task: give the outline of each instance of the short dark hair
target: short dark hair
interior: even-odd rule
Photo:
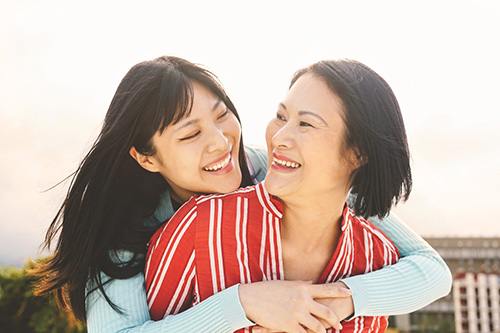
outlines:
[[[320,61],[296,72],[292,79],[290,87],[305,73],[312,73],[323,79],[334,94],[342,101],[343,111],[343,117],[346,127],[344,135],[345,148],[351,149],[364,159],[365,163],[355,170],[351,177],[351,192],[356,195],[354,210],[356,214],[364,217],[375,216],[383,217],[388,214],[393,204],[401,200],[406,201],[411,191],[412,181],[409,151],[404,123],[398,102],[392,90],[386,81],[369,67],[357,61],[341,59]]]

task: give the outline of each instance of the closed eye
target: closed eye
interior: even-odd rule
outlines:
[[[219,120],[223,118],[228,115],[229,111],[227,109],[219,116],[218,116],[217,120]]]
[[[302,121],[300,122],[300,126],[307,127],[315,127],[309,123]]]
[[[183,141],[188,140],[194,138],[200,134],[202,132],[198,131],[196,132],[191,135],[178,139],[179,141]]]

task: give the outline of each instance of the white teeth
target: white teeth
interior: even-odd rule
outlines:
[[[217,171],[226,167],[227,167],[231,158],[231,155],[228,155],[228,157],[222,161],[220,162],[216,165],[209,167],[205,167],[204,170],[207,171]]]
[[[281,166],[283,166],[291,168],[299,168],[300,166],[300,164],[295,163],[287,161],[283,161],[278,159],[274,157],[273,156],[273,161],[277,164]]]

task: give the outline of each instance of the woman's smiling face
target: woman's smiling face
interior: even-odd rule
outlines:
[[[285,202],[294,198],[300,200],[306,196],[322,196],[334,193],[348,193],[351,173],[354,169],[352,161],[354,155],[351,150],[345,148],[344,137],[345,126],[342,116],[343,109],[341,100],[328,88],[323,79],[311,73],[306,73],[299,78],[288,92],[286,97],[279,106],[275,118],[269,122],[266,132],[266,137],[268,153],[268,171],[265,181],[265,185],[268,192],[279,197]]]
[[[156,166],[155,171],[160,172],[170,185],[173,192],[172,195],[174,199],[183,202],[193,195],[199,193],[227,193],[235,190],[239,187],[242,177],[238,158],[241,133],[241,127],[236,117],[220,99],[202,85],[192,81],[194,98],[191,113],[177,123],[169,126],[161,133],[156,133],[152,139],[156,154],[151,157]]]

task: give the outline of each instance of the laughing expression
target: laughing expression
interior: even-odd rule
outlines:
[[[239,187],[242,177],[238,160],[241,131],[240,124],[235,116],[220,99],[203,86],[193,81],[193,88],[194,98],[191,113],[176,124],[168,126],[162,133],[156,133],[153,139],[153,144],[156,150],[155,156],[159,171],[170,185],[172,197],[182,203],[194,194],[205,193],[227,193],[235,190]]]
[[[268,171],[265,181],[265,185],[268,192],[280,198],[284,201],[303,200],[307,198],[317,198],[317,196],[347,195],[349,187],[349,178],[353,170],[352,164],[348,163],[350,151],[345,148],[344,139],[345,126],[342,116],[342,104],[339,98],[331,92],[324,80],[310,72],[301,76],[290,89],[285,99],[279,105],[275,118],[269,122],[266,132],[266,137],[268,152]]]

